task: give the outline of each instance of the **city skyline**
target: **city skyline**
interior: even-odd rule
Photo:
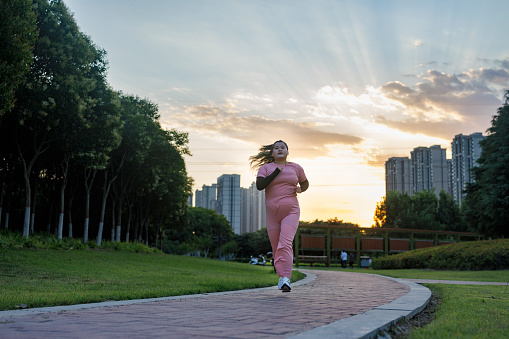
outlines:
[[[289,160],[299,163],[305,169],[311,188],[300,196],[301,220],[337,218],[366,227],[372,226],[376,204],[385,194],[385,160],[391,157],[406,156],[415,147],[437,145],[447,149],[447,157],[451,158],[451,139],[458,134],[486,133],[509,85],[509,47],[505,42],[507,1],[447,1],[407,2],[399,0],[333,1],[198,1],[188,2],[152,0],[143,3],[127,1],[66,0],[82,31],[107,52],[109,63],[108,81],[114,89],[147,98],[159,105],[162,126],[189,133],[191,157],[185,157],[189,175],[194,179],[193,191],[212,182],[223,173],[241,174],[241,187],[247,187],[255,180],[256,172],[250,170],[248,160],[261,146],[282,139],[289,144]]]

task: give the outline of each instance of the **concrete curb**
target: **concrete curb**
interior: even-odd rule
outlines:
[[[82,304],[63,306],[46,307],[25,309],[16,310],[0,311],[0,319],[5,318],[19,317],[24,316],[44,313],[63,312],[85,309],[106,307],[115,306],[123,306],[135,304],[155,302],[170,300],[175,300],[197,298],[213,295],[223,295],[245,293],[256,291],[260,291],[277,289],[277,286],[268,287],[253,289],[248,289],[233,291],[189,295],[166,297],[141,299],[114,301],[109,301],[97,303]],[[292,286],[298,286],[307,284],[316,279],[316,275],[311,273],[305,273],[306,277],[292,284]]]
[[[431,291],[427,288],[418,284],[401,279],[393,278],[372,274],[404,284],[410,287],[410,292],[390,303],[375,308],[364,313],[334,322],[291,337],[297,339],[334,338],[336,337],[357,339],[359,338],[368,339],[376,336],[377,332],[388,328],[404,318],[409,319],[424,309],[431,298]]]

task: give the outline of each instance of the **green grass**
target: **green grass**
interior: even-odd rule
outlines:
[[[487,338],[509,338],[509,286],[442,284],[423,284],[439,296],[441,303],[435,315],[435,320],[426,326],[415,329],[410,333],[409,338]],[[355,269],[329,268],[331,270],[350,272],[378,274],[396,278],[409,279],[422,279],[468,281],[500,282],[509,283],[509,270],[493,271],[449,271],[421,269],[378,270],[354,268]],[[324,268],[313,267],[313,269],[326,269]]]
[[[377,274],[396,278],[409,279],[421,279],[444,280],[469,281],[496,282],[509,282],[509,270],[469,271],[449,271],[425,269],[401,269],[387,270],[363,269],[359,268],[349,269],[351,268],[344,269],[337,267],[327,268],[333,270],[349,272]],[[311,269],[328,269],[323,267],[314,267]],[[309,268],[304,266],[300,266],[300,268]]]
[[[121,251],[87,250],[64,251],[60,250],[4,250],[0,250],[0,310],[14,309],[17,305],[26,304],[28,308],[118,300],[138,299],[235,290],[276,285],[277,277],[273,272],[273,268],[199,258],[158,254],[144,254]],[[303,277],[303,273],[297,272],[291,277],[294,281]]]
[[[509,290],[504,286],[451,285],[437,284],[424,285],[439,295],[441,303],[435,315],[436,319],[423,328],[418,328],[412,331],[408,338],[509,338]]]

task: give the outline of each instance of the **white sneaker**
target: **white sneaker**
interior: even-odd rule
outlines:
[[[284,277],[280,280],[282,281],[281,287],[280,289],[284,292],[290,292],[291,290],[290,283],[290,279],[288,277]]]
[[[279,277],[278,285],[278,289],[281,290],[283,285],[283,277]]]

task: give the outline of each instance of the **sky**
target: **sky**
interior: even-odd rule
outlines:
[[[189,133],[190,156],[185,156],[188,173],[194,180],[193,190],[215,183],[221,174],[241,174],[241,187],[249,187],[257,175],[249,166],[249,157],[257,153],[260,147],[281,139],[289,145],[289,160],[303,166],[311,187],[299,197],[302,221],[334,218],[368,227],[372,225],[376,205],[385,195],[385,161],[392,156],[408,156],[415,147],[441,145],[451,158],[451,142],[456,134],[486,133],[509,88],[509,46],[507,42],[509,1],[430,0],[426,1],[384,0],[269,0],[151,0],[141,1],[119,0],[63,0],[73,13],[80,28],[100,48],[106,50],[109,63],[108,80],[113,89],[148,99],[158,105],[163,127]]]

